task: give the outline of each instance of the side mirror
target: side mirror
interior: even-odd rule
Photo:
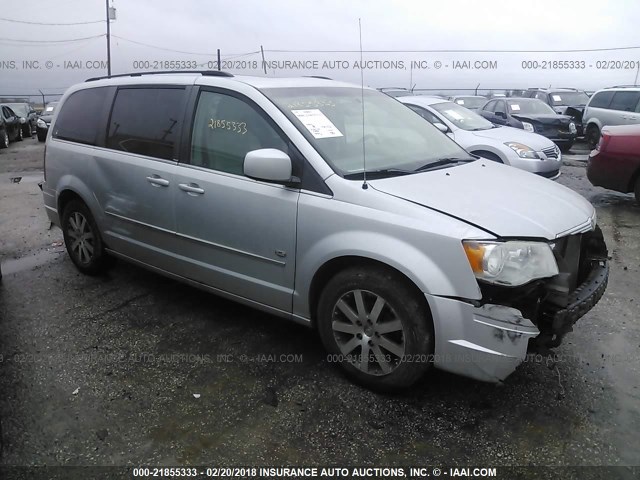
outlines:
[[[243,171],[245,176],[258,180],[292,186],[299,184],[300,180],[296,177],[292,177],[292,165],[290,157],[285,153],[277,149],[271,149],[260,149],[251,151],[246,154],[243,165]]]
[[[447,126],[439,122],[437,122],[433,124],[437,129],[444,133],[447,133],[449,129],[448,128]]]

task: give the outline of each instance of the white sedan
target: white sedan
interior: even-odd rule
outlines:
[[[470,110],[450,101],[440,98],[425,96],[407,96],[396,99],[406,105],[449,136],[470,153],[543,176],[547,178],[555,179],[559,177],[562,158],[560,150],[552,141],[541,135],[506,126],[497,126]]]

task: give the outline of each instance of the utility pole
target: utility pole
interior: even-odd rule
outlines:
[[[109,78],[111,75],[111,63],[110,40],[110,17],[109,4],[109,0],[105,0],[106,8],[106,21],[107,31],[106,35],[107,47],[107,71]]]

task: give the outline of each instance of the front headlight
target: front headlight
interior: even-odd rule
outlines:
[[[531,148],[523,144],[515,142],[506,142],[505,145],[511,148],[517,153],[519,157],[523,158],[538,159],[540,158],[536,152]]]
[[[41,119],[38,119],[36,123],[38,127],[43,128],[47,128],[47,126],[45,122]]]
[[[524,130],[531,132],[533,132],[535,131],[533,125],[530,123],[526,122],[522,122],[522,123]]]
[[[572,133],[572,134],[577,132],[576,126],[575,123],[571,122],[569,125],[569,132]]]
[[[516,241],[508,241],[504,242],[467,240],[462,242],[468,260],[476,278],[494,284],[510,286],[517,286],[525,284],[533,280],[557,275],[559,272],[557,264],[549,244],[542,242]]]

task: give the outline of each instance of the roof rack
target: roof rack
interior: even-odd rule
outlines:
[[[397,90],[410,91],[409,89],[402,87],[382,87],[378,88],[379,91],[392,90]]]
[[[616,85],[611,87],[606,87],[609,88],[636,88],[640,87],[640,85]]]
[[[334,80],[331,78],[326,76],[312,75],[307,75],[302,77],[307,78],[312,78],[328,80]]]
[[[170,74],[199,74],[203,76],[234,77],[234,75],[225,71],[211,70],[171,70],[167,71],[160,71],[138,72],[129,73],[89,78],[84,82],[89,82],[104,79],[124,77],[133,77],[149,75]]]

